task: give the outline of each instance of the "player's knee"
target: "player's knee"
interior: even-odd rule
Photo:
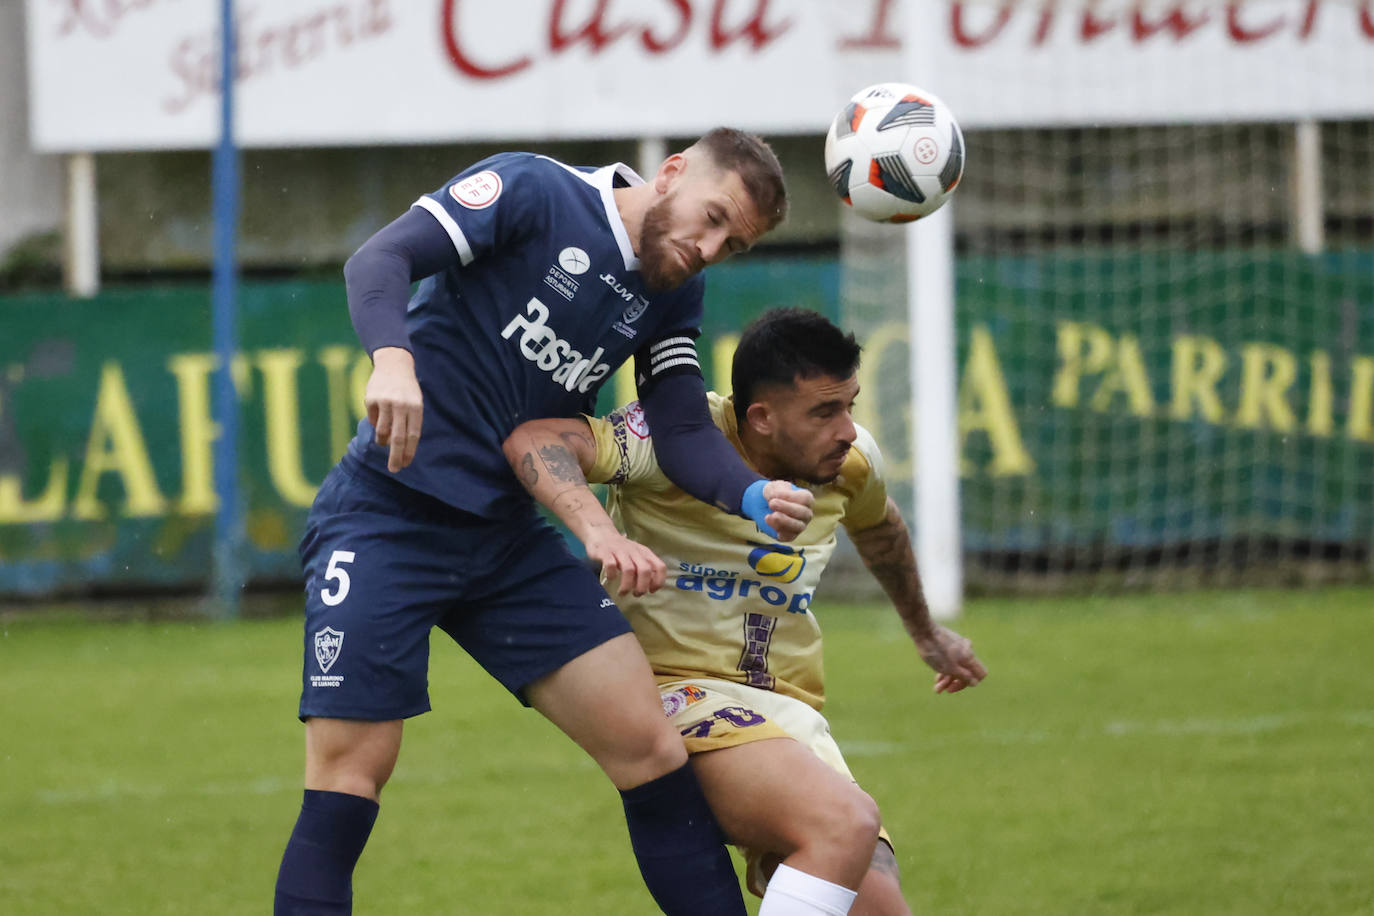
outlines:
[[[670,726],[663,728],[656,728],[651,735],[647,735],[644,741],[642,762],[647,768],[659,771],[659,775],[677,770],[687,762],[688,757],[680,734]]]
[[[400,723],[357,723],[338,720],[312,719],[307,724],[306,759],[306,788],[356,795],[376,800],[393,771],[399,753],[400,737]]]
[[[824,834],[867,863],[871,858],[881,825],[881,818],[877,804],[867,793],[855,786],[826,807],[826,824],[824,828]]]

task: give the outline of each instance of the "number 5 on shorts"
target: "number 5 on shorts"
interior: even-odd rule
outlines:
[[[331,555],[324,576],[326,580],[337,581],[337,589],[331,592],[328,587],[321,589],[321,599],[325,605],[332,607],[337,605],[344,601],[350,589],[350,578],[346,570],[342,568],[341,564],[352,563],[355,558],[355,553],[351,551],[336,550]]]

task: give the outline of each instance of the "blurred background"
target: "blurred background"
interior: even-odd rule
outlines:
[[[283,621],[273,712],[293,743],[297,541],[315,487],[352,437],[369,368],[347,319],[341,264],[372,233],[422,195],[492,151],[527,148],[583,165],[620,161],[651,172],[664,156],[720,123],[765,136],[782,159],[793,201],[791,218],[749,254],[711,269],[702,350],[709,384],[728,390],[728,363],[740,327],[772,304],[812,306],[852,329],[865,346],[857,418],[876,435],[898,501],[918,534],[946,545],[938,570],[955,591],[939,610],[1005,653],[1035,645],[1034,629],[1081,641],[1081,655],[1049,645],[1047,669],[1090,656],[1115,636],[1186,627],[1189,641],[1240,666],[1236,684],[1276,672],[1284,661],[1250,663],[1229,653],[1264,642],[1245,626],[1258,618],[1312,672],[1334,658],[1353,680],[1325,684],[1318,717],[1345,752],[1370,749],[1368,667],[1374,574],[1374,8],[1358,0],[280,0],[236,5],[232,149],[221,143],[219,5],[212,0],[0,0],[0,683],[18,697],[68,652],[92,663],[131,636],[77,627],[52,633],[50,657],[10,636],[42,620],[113,609],[128,617],[265,615]],[[965,178],[941,213],[905,228],[864,222],[835,198],[822,163],[823,136],[839,107],[862,86],[889,80],[912,82],[939,94],[964,128]],[[952,322],[949,423],[955,515],[925,531],[917,496],[918,342]],[[1159,892],[1179,863],[1159,862],[1154,891],[1134,887],[1064,901],[1068,884],[1051,890],[1015,882],[968,912],[1264,912],[1274,895],[1239,889],[1260,882],[1260,864],[1199,910]],[[1171,713],[1100,722],[1100,738],[1187,742],[1281,738],[1304,714],[1262,706],[1188,719],[1186,693]],[[1374,912],[1366,816],[1361,855],[1344,841],[1308,848],[1308,878],[1344,893],[1284,912]],[[879,594],[851,550],[841,550],[817,603],[831,599],[862,605],[844,625],[865,639]],[[1357,767],[1302,783],[1337,791],[1334,836],[1358,837],[1360,818],[1371,813],[1369,779]],[[912,238],[936,240],[924,255],[942,258],[953,288],[947,309],[908,302]],[[225,418],[216,404],[216,308],[230,308],[235,439],[226,491]],[[923,901],[957,906],[988,876],[961,860],[963,878],[924,889]],[[990,817],[1011,816],[1024,793],[984,770]],[[18,808],[54,812],[84,790],[51,786],[17,799]],[[1159,686],[1115,681],[1100,669],[1096,694],[1135,697]],[[202,602],[227,561],[231,590],[257,600]],[[1198,797],[1215,798],[1237,759],[1223,754]],[[1228,827],[1276,782],[1196,830]],[[296,746],[265,793],[291,795]],[[601,407],[634,397],[625,375],[603,389]],[[1140,814],[1170,848],[1166,817],[1156,807]],[[895,746],[875,723],[868,744],[877,761]],[[1039,745],[1033,728],[986,740]],[[1282,817],[1248,824],[1247,836],[1286,828]],[[1167,640],[1147,652],[1151,665],[1178,648]],[[1057,630],[1062,619],[1085,622],[1074,638]],[[1119,787],[1103,787],[1099,807],[1115,805]]]
[[[893,0],[840,5],[806,2],[582,3],[300,2],[241,8],[234,123],[241,174],[235,369],[246,580],[253,588],[295,583],[294,539],[316,485],[351,436],[367,371],[344,311],[340,264],[371,233],[472,161],[501,148],[530,148],[580,165],[622,161],[646,170],[714,124],[733,123],[765,134],[785,163],[794,215],[753,253],[712,272],[704,351],[709,381],[724,389],[733,333],[769,304],[811,305],[857,331],[866,348],[860,418],[882,444],[902,505],[911,505],[913,404],[905,266],[908,232],[847,215],[825,181],[820,142],[835,111],[862,85],[897,78],[927,86],[948,101],[968,136],[965,179],[941,218],[951,220],[958,428],[950,430],[962,498],[956,528],[969,590],[1369,578],[1374,527],[1374,347],[1370,347],[1374,232],[1374,28],[1367,5],[1348,3],[932,3],[911,14]],[[218,506],[210,299],[215,227],[210,149],[220,139],[216,3],[0,2],[4,117],[0,119],[0,556],[0,595],[14,598],[111,591],[203,587]],[[633,396],[625,376],[604,391],[603,407]]]

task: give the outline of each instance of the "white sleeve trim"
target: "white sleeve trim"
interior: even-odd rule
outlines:
[[[680,346],[668,349],[655,354],[651,358],[651,364],[656,366],[665,360],[679,358],[689,358],[696,362],[697,358],[697,352],[694,347],[688,346]]]
[[[669,347],[675,347],[685,345],[690,346],[694,346],[694,342],[692,338],[687,336],[674,336],[676,337],[665,338],[655,343],[650,346],[650,353],[653,354]]]
[[[654,364],[651,371],[651,375],[657,375],[667,370],[678,366],[687,365],[693,366],[699,370],[700,366],[698,360],[694,358],[677,358]]]
[[[450,214],[445,211],[442,205],[431,198],[423,195],[411,206],[422,208],[434,216],[449,236],[460,258],[462,266],[468,266],[474,259],[473,251],[462,231]]]

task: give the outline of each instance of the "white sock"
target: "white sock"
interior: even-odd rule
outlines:
[[[784,865],[778,866],[769,882],[761,905],[757,916],[847,916],[858,892]]]

